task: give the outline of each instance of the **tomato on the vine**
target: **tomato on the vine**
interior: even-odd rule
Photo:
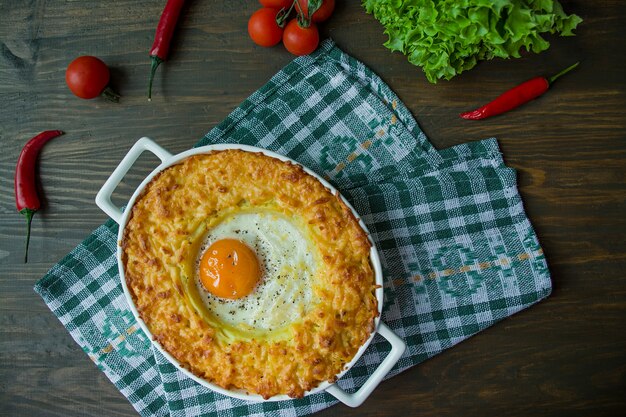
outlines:
[[[283,29],[277,22],[277,15],[280,10],[275,8],[261,8],[251,16],[248,23],[248,31],[251,38],[255,43],[261,46],[268,47],[274,46],[281,41],[283,34]]]
[[[261,4],[265,7],[281,9],[282,8],[289,9],[293,3],[293,0],[259,0]]]
[[[335,0],[297,0],[305,19],[309,19],[309,3],[317,7],[317,3],[321,3],[318,9],[314,11],[311,17],[311,22],[319,23],[327,20],[332,14],[334,10],[335,6]]]
[[[316,49],[319,43],[319,33],[316,25],[312,23],[307,27],[302,27],[297,18],[293,18],[286,26],[283,35],[283,43],[287,50],[293,54],[298,56],[310,54]]]

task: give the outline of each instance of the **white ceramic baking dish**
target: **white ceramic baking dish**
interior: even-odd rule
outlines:
[[[259,152],[271,157],[301,165],[289,158],[263,149],[244,145],[230,144],[211,145],[195,148],[174,156],[147,137],[138,140],[115,169],[96,196],[96,204],[115,221],[119,224],[118,242],[122,240],[125,227],[134,203],[146,185],[161,171],[180,162],[190,156],[219,150],[236,149],[252,152]],[[367,234],[372,244],[370,257],[378,286],[376,292],[379,314],[375,321],[375,330],[360,348],[351,362],[347,364],[343,371],[337,375],[337,380],[352,367],[364,352],[377,332],[391,343],[391,350],[383,361],[362,386],[355,393],[347,393],[335,383],[324,382],[304,395],[326,391],[348,406],[355,407],[361,405],[397,362],[406,348],[405,342],[380,320],[383,303],[383,281],[381,265],[378,253],[367,228],[351,205],[342,197],[338,191],[325,180],[304,166],[306,172],[316,178],[334,194],[339,196],[352,211]],[[117,252],[117,259],[122,288],[129,306],[141,328],[160,352],[183,373],[205,387],[228,396],[249,401],[275,401],[291,399],[284,394],[265,399],[258,395],[252,395],[240,390],[227,390],[195,375],[186,369],[156,341],[138,313],[126,284],[122,260],[122,250],[118,243]],[[124,211],[112,203],[111,196],[114,190],[138,158],[145,151],[151,152],[161,160],[161,164],[148,175],[134,192]]]

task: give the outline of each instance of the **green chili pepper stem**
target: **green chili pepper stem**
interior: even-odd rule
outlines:
[[[572,65],[553,76],[548,79],[548,82],[550,86],[556,79],[557,79],[563,75],[571,71],[578,66],[580,62],[576,62],[576,63]]]
[[[26,248],[25,249],[24,263],[27,263],[28,257],[28,250],[30,238],[31,226],[33,216],[36,211],[36,210],[31,209],[27,208],[23,208],[19,213],[25,216],[26,216],[27,222]]]
[[[153,81],[154,76],[157,68],[163,61],[162,59],[155,55],[151,55],[153,56],[150,56],[151,60],[151,69],[149,81],[148,94],[148,101],[151,101],[151,93]]]

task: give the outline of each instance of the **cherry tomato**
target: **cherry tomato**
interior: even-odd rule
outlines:
[[[309,27],[302,27],[298,22],[296,17],[287,24],[283,34],[283,42],[287,50],[293,54],[298,56],[310,54],[316,49],[319,43],[319,35],[317,27],[313,22]]]
[[[293,0],[259,0],[261,4],[265,7],[281,9],[282,8],[288,9],[292,6]]]
[[[100,95],[105,89],[109,83],[110,75],[109,69],[104,62],[97,58],[92,56],[81,56],[72,61],[67,68],[66,73],[66,82],[70,90],[77,96],[84,99],[91,99]]]
[[[270,8],[261,8],[251,16],[248,23],[248,31],[251,38],[255,43],[261,46],[268,47],[274,46],[282,40],[283,30],[276,22],[276,16],[280,9]]]
[[[334,10],[335,6],[335,0],[322,0],[321,6],[313,13],[311,20],[316,23],[322,22],[327,20],[332,14]],[[309,0],[298,0],[299,5],[303,12],[305,18],[308,18],[308,6]]]

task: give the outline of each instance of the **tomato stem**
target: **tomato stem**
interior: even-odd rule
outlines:
[[[102,91],[101,96],[103,97],[107,100],[111,102],[118,103],[121,96],[114,91],[110,86],[108,86]]]
[[[295,4],[299,0],[294,0],[291,5],[289,9],[287,10],[283,7],[277,14],[276,18],[276,22],[279,27],[284,28],[287,19],[291,13],[293,9]]]
[[[31,209],[27,208],[25,208],[20,211],[20,214],[24,215],[26,217],[27,221],[27,229],[26,242],[24,259],[24,263],[27,263],[28,257],[28,250],[30,238],[31,226],[33,216],[36,211],[36,210]]]
[[[158,67],[163,61],[162,59],[155,55],[153,55],[149,58],[151,58],[151,68],[149,80],[148,95],[148,101],[151,101],[151,93],[153,81],[156,70]]]
[[[300,4],[298,0],[294,0],[294,3],[297,7],[298,11],[298,15],[297,17],[298,23],[301,27],[306,28],[310,26],[311,22],[310,16],[305,16],[305,15]]]

